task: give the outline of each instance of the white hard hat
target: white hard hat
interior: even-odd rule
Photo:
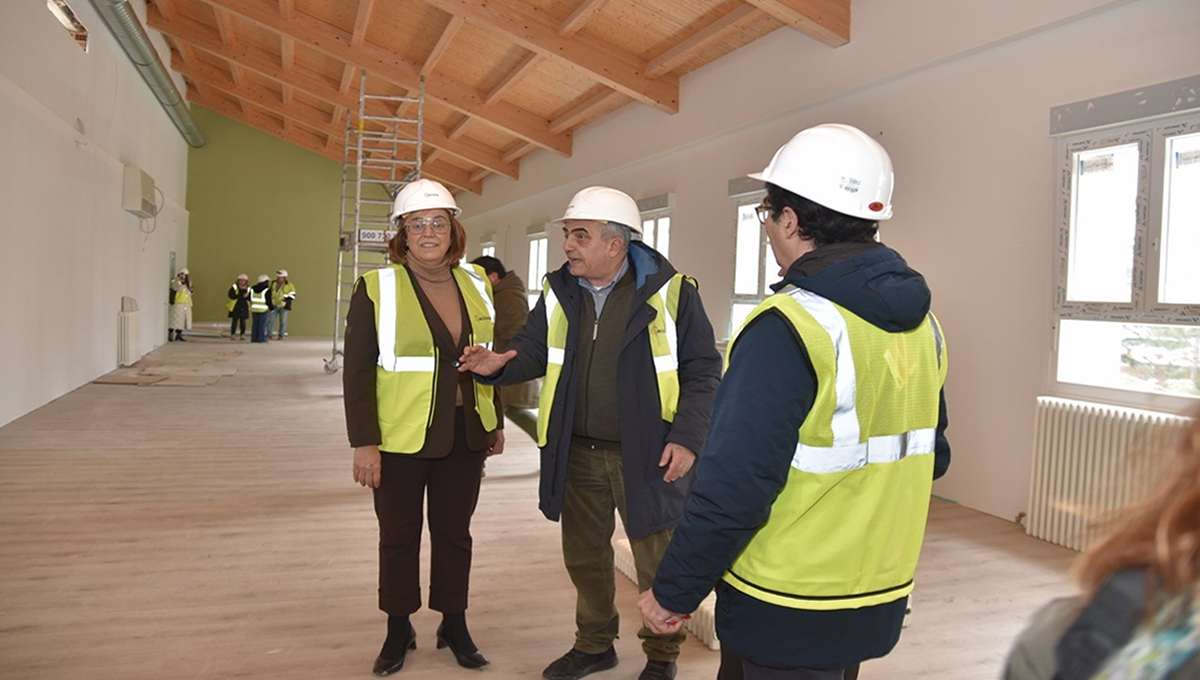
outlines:
[[[892,217],[891,201],[894,181],[891,159],[885,149],[869,135],[854,127],[842,124],[823,124],[801,131],[778,150],[767,167],[761,172],[749,176],[778,186],[835,211],[856,217],[876,221],[886,220]]]
[[[260,283],[269,281],[269,277],[265,274],[261,274],[258,278],[258,282]]]
[[[406,214],[424,209],[446,209],[455,217],[461,214],[461,209],[457,205],[452,194],[446,187],[439,183],[428,179],[419,179],[405,185],[397,194],[394,201],[392,213],[390,217],[394,221]]]
[[[616,189],[600,186],[593,186],[581,190],[572,197],[563,217],[553,221],[559,223],[569,220],[587,220],[610,221],[629,227],[633,233],[641,234],[641,217],[635,201],[628,195]]]
[[[284,277],[284,278],[288,277],[288,273],[286,269],[279,269],[276,273],[277,278],[278,277]]]
[[[183,275],[187,275],[189,274],[189,270],[187,268],[183,268],[178,271],[178,274]]]
[[[235,277],[239,280],[247,280],[248,282],[248,277],[246,273],[242,273]]]

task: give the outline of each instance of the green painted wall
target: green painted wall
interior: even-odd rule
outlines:
[[[207,140],[205,147],[189,150],[188,167],[187,207],[189,214],[188,266],[196,288],[194,315],[196,322],[226,321],[227,290],[239,272],[248,274],[252,284],[261,273],[273,277],[277,268],[287,269],[298,295],[289,320],[289,334],[315,336],[332,334],[342,165],[194,104],[191,112]]]

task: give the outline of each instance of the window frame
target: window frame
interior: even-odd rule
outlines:
[[[766,196],[766,192],[764,188],[730,196],[734,204],[734,242],[732,250],[733,256],[734,287],[731,291],[730,314],[727,338],[732,337],[737,330],[734,326],[734,310],[737,305],[742,304],[758,305],[773,293],[767,292],[768,288],[766,257],[771,252],[768,237],[760,222],[758,229],[759,241],[756,262],[758,276],[756,288],[758,292],[753,295],[736,293],[738,252],[737,233],[742,208],[748,206],[756,206],[762,203]]]
[[[530,247],[527,266],[527,298],[530,311],[534,308],[542,290],[542,279],[549,272],[548,267],[549,233],[545,225],[527,228],[527,240]],[[539,253],[541,258],[535,258],[534,247],[540,241]]]
[[[1159,410],[1177,411],[1195,408],[1200,397],[1073,383],[1059,380],[1062,322],[1072,320],[1122,322],[1145,325],[1200,326],[1200,305],[1158,302],[1161,286],[1164,203],[1168,139],[1181,135],[1200,134],[1200,112],[1188,111],[1174,115],[1060,136],[1057,141],[1056,162],[1057,187],[1054,264],[1054,285],[1052,337],[1048,380],[1053,395]],[[1071,252],[1071,229],[1077,152],[1137,143],[1139,153],[1130,302],[1096,302],[1067,300],[1067,289]]]

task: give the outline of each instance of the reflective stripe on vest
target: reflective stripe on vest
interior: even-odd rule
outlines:
[[[255,291],[251,288],[250,295],[250,311],[256,313],[262,313],[268,311],[268,307],[266,299],[266,290],[260,291]]]
[[[376,375],[377,407],[382,439],[381,450],[393,453],[415,453],[423,447],[426,431],[433,418],[433,404],[438,368],[438,350],[410,279],[400,266],[392,266],[365,273],[363,277],[369,298],[374,301],[377,338],[379,350]],[[472,264],[452,268],[453,278],[463,298],[471,324],[469,343],[491,347],[494,321],[494,308],[487,283]],[[498,422],[493,388],[474,381],[475,408],[486,431],[496,430]]]
[[[817,378],[817,396],[800,428],[787,482],[773,504],[768,518],[723,578],[732,586],[757,599],[785,607],[814,610],[850,609],[894,602],[910,593],[923,537],[931,487],[940,391],[947,371],[941,329],[932,313],[914,330],[896,333],[886,332],[810,291],[789,287],[757,306],[730,342],[727,364],[741,330],[768,310],[778,312],[790,323],[803,343]]]
[[[652,292],[646,302],[657,312],[647,328],[650,346],[656,373],[662,420],[673,422],[677,409],[680,391],[678,373],[678,309],[683,281],[695,286],[695,280],[676,272],[660,289]],[[547,367],[539,402],[537,433],[539,446],[547,446],[549,425],[554,396],[561,376],[565,355],[569,323],[547,276],[543,281],[543,295],[547,332]]]

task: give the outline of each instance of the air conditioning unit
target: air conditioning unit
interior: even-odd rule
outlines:
[[[155,197],[155,186],[153,178],[139,168],[125,165],[123,177],[122,208],[127,211],[142,218],[151,218],[159,211]]]

